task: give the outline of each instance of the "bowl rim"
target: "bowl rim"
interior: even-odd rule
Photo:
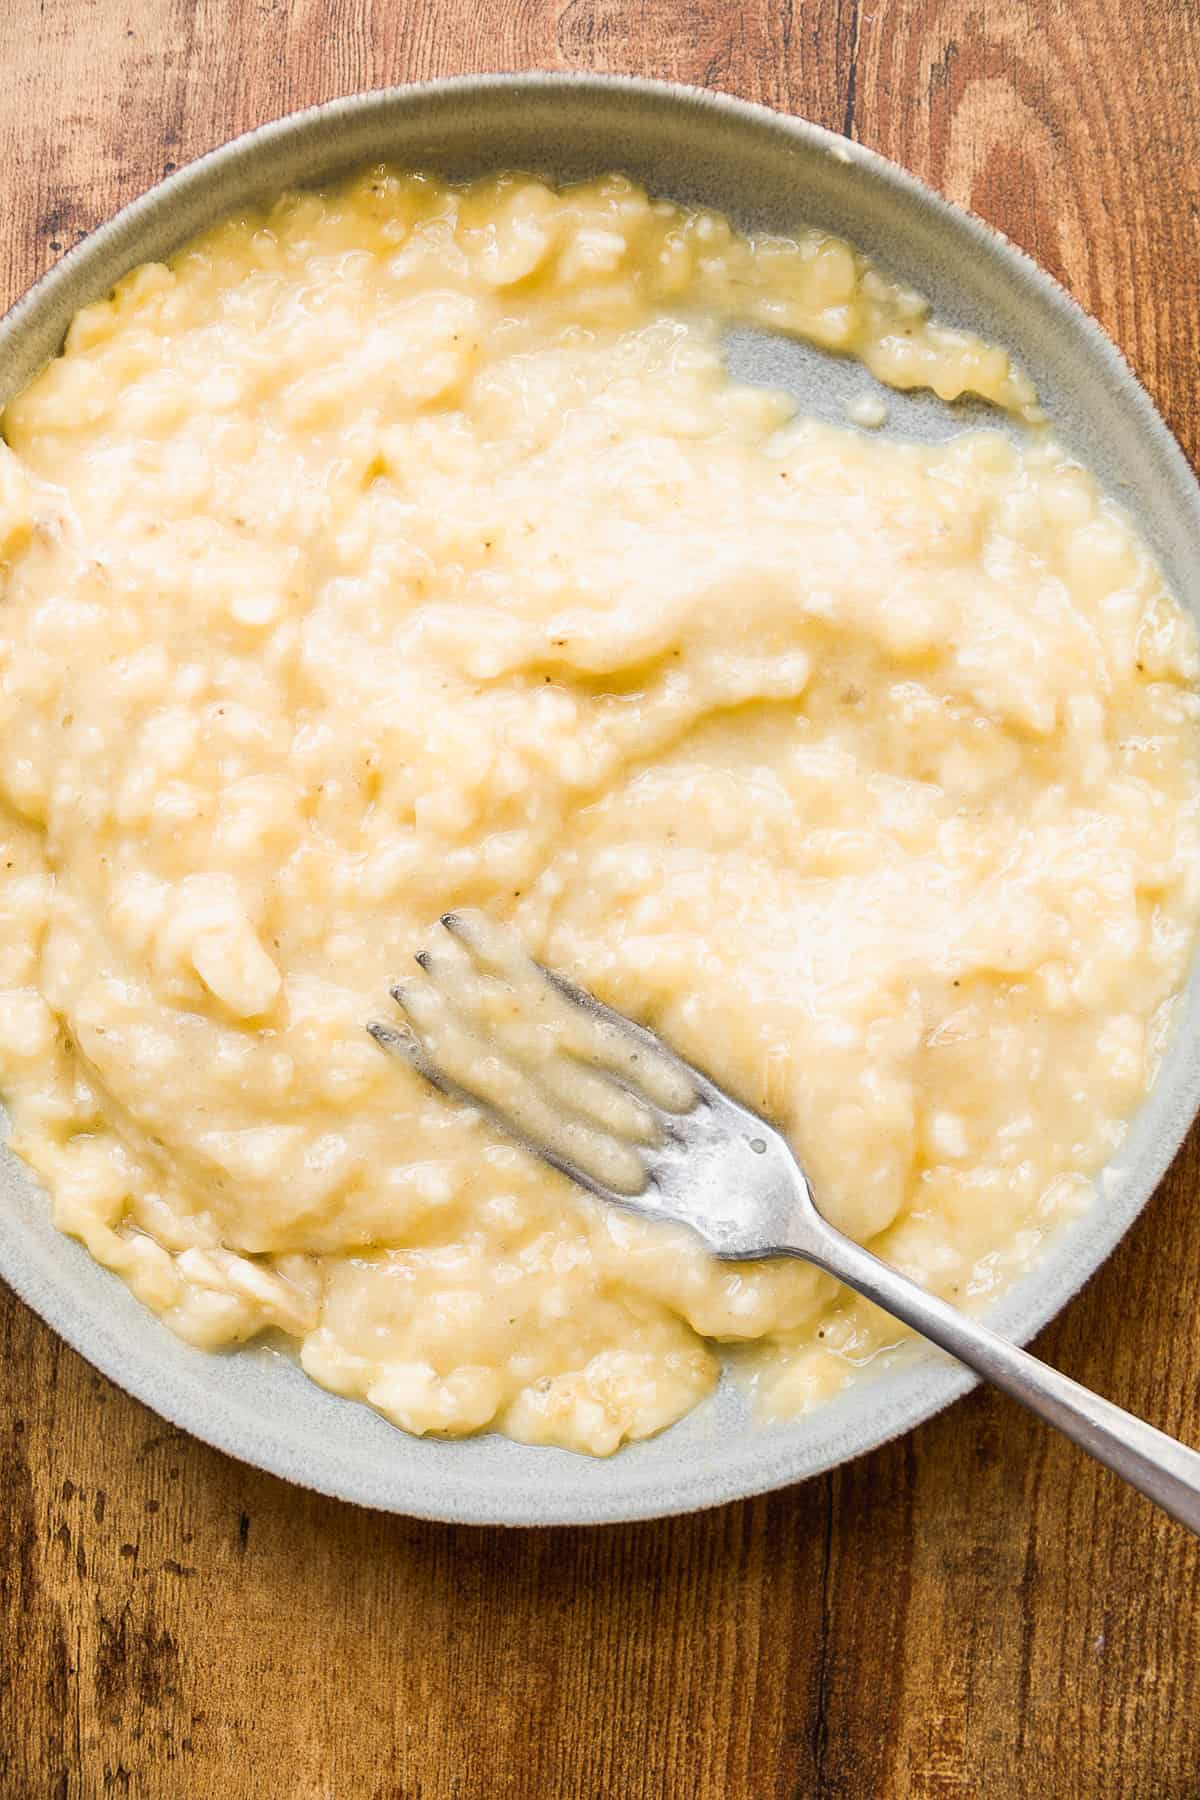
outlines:
[[[428,1475],[407,1474],[382,1494],[365,1471],[345,1466],[331,1450],[317,1468],[274,1419],[252,1419],[246,1408],[214,1413],[203,1380],[175,1379],[149,1356],[130,1356],[117,1331],[78,1312],[71,1293],[70,1261],[88,1253],[64,1237],[61,1275],[8,1232],[0,1235],[0,1275],[53,1330],[114,1383],[173,1424],[239,1460],[316,1491],[381,1510],[454,1523],[532,1525],[624,1522],[676,1515],[772,1491],[833,1468],[914,1428],[976,1384],[973,1375],[935,1354],[912,1361],[871,1383],[880,1403],[868,1430],[847,1431],[830,1405],[808,1416],[802,1439],[763,1432],[752,1453],[710,1469],[699,1459],[686,1476],[663,1479],[662,1471],[588,1502],[554,1500],[553,1493],[494,1493],[487,1479],[444,1480],[432,1442]],[[1118,347],[1055,278],[997,229],[956,204],[880,153],[807,120],[727,93],[637,76],[516,70],[450,77],[349,94],[272,119],[229,140],[155,182],[69,250],[23,294],[0,321],[0,369],[25,334],[124,240],[147,228],[170,203],[217,189],[221,172],[331,124],[471,98],[497,90],[570,92],[608,99],[617,96],[733,118],[870,170],[884,188],[917,204],[973,251],[1001,257],[1083,341],[1113,379],[1200,532],[1200,487],[1182,450]],[[1135,1175],[1054,1238],[1034,1268],[1004,1295],[988,1321],[1021,1343],[1049,1322],[1110,1254],[1158,1187],[1200,1106],[1200,1056],[1189,1054],[1180,1062]],[[552,1460],[572,1453],[538,1448],[549,1477]],[[1146,1111],[1166,1071],[1162,1069],[1134,1120]],[[26,371],[1,389],[5,397],[30,377]],[[222,1360],[198,1351],[215,1373]],[[87,297],[108,291],[108,277]]]

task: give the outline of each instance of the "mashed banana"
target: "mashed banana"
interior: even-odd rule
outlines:
[[[938,1291],[967,1304],[1011,1280],[1090,1190],[1148,1084],[1194,943],[1200,906],[1195,635],[1132,527],[1046,434],[967,433],[931,449],[797,418],[785,397],[733,383],[720,361],[720,321],[736,314],[857,355],[886,383],[982,396],[1034,420],[1035,394],[1002,352],[931,322],[923,305],[831,237],[741,241],[720,218],[654,202],[617,177],[561,194],[519,177],[467,188],[379,172],[233,219],[78,315],[63,354],[6,410],[0,458],[0,1074],[17,1150],[48,1187],[55,1218],[191,1343],[217,1347],[274,1327],[296,1338],[309,1375],[415,1432],[481,1429],[603,1454],[670,1423],[711,1389],[717,1340],[755,1340],[765,1406],[788,1414],[829,1393],[899,1335],[895,1326],[803,1264],[717,1265],[686,1238],[604,1210],[382,1055],[365,1030],[440,911],[473,905],[513,924],[533,952],[637,1017],[792,1134],[830,1218]]]

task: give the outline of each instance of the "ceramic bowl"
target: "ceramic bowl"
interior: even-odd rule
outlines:
[[[1117,350],[1055,282],[1005,240],[878,156],[812,125],[726,97],[647,81],[523,74],[472,78],[354,96],[266,125],[173,174],[70,252],[0,323],[0,400],[16,392],[58,348],[72,315],[140,261],[164,257],[201,228],[253,198],[380,158],[457,175],[514,165],[566,180],[620,168],[658,194],[717,207],[741,226],[787,232],[806,222],[837,231],[931,298],[940,316],[1012,349],[1032,376],[1063,436],[1136,517],[1180,598],[1200,614],[1200,492],[1182,454]],[[632,1520],[714,1505],[813,1476],[916,1425],[971,1386],[967,1374],[930,1349],[917,1350],[790,1426],[756,1425],[728,1376],[709,1401],[671,1429],[604,1462],[487,1435],[460,1441],[418,1440],[308,1381],[291,1357],[265,1344],[215,1356],[182,1344],[111,1275],[50,1226],[44,1195],[7,1151],[0,1172],[0,1276],[94,1366],[167,1419],[246,1462],[351,1502],[430,1518],[525,1525]],[[1161,1179],[1200,1101],[1197,979],[1192,979],[1168,1059],[1086,1215],[1049,1244],[1039,1265],[996,1306],[991,1322],[1019,1341],[1041,1328],[1109,1254]],[[808,408],[839,418],[859,370],[783,341],[735,334],[730,349],[737,371],[796,389]],[[976,414],[971,405],[948,409],[928,396],[896,398],[889,428],[913,436],[943,436]]]

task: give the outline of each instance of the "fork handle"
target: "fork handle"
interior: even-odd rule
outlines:
[[[1054,1369],[927,1291],[822,1220],[823,1231],[799,1253],[939,1346],[1042,1417],[1157,1504],[1178,1521],[1200,1535],[1200,1454]]]

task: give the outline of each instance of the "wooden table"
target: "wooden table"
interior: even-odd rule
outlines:
[[[980,1394],[891,1447],[801,1489],[707,1515],[637,1527],[521,1533],[430,1526],[353,1510],[292,1489],[190,1441],[107,1384],[6,1293],[0,1299],[0,1793],[8,1800],[252,1800],[971,1800],[1069,1796],[1193,1800],[1200,1794],[1200,1546],[1008,1403]],[[0,301],[13,300],[55,257],[164,172],[263,119],[342,92],[455,72],[526,67],[637,72],[728,89],[822,122],[878,148],[999,225],[1055,273],[1119,341],[1194,460],[1200,447],[1196,344],[1200,305],[1200,7],[1191,0],[567,0],[0,0]],[[1200,1138],[1194,1137],[1159,1196],[1108,1266],[1039,1343],[1048,1359],[1173,1431],[1200,1442]]]

